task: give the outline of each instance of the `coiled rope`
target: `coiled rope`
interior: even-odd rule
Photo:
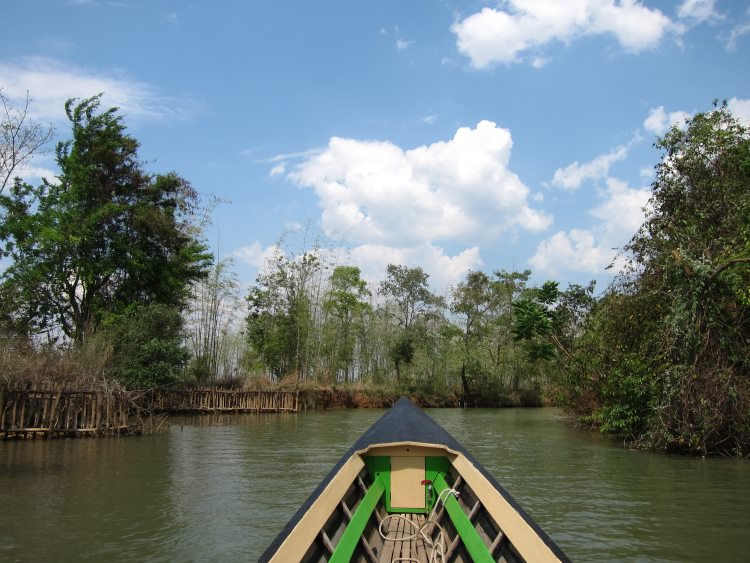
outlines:
[[[414,522],[405,516],[398,514],[392,514],[385,517],[380,524],[378,530],[384,541],[410,541],[417,538],[421,538],[424,542],[426,551],[429,553],[428,563],[445,563],[445,554],[446,548],[445,541],[447,537],[443,528],[435,519],[436,512],[441,502],[444,504],[446,499],[451,495],[457,498],[460,494],[457,490],[451,488],[442,490],[439,494],[434,506],[427,519],[423,524],[419,526]],[[387,521],[389,524],[392,519],[399,519],[403,520],[412,526],[416,531],[410,535],[398,538],[388,536],[383,530],[383,526]],[[405,561],[421,563],[419,559],[408,557],[394,559],[392,562]],[[435,539],[430,536],[436,527],[439,531]],[[429,531],[425,530],[430,527]]]

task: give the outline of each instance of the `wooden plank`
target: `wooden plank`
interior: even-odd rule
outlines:
[[[330,554],[334,553],[334,547],[329,537],[323,529],[320,533],[324,545]]]
[[[380,559],[380,563],[391,563],[395,546],[395,542],[389,539],[384,541],[384,544]],[[391,518],[387,523],[386,537],[390,538],[395,537],[397,522],[395,518]]]
[[[494,554],[497,549],[505,538],[504,532],[500,531],[499,531],[496,537],[489,548],[490,554],[494,556]]]
[[[416,558],[422,562],[427,562],[427,554],[423,536],[420,532],[415,539],[412,553],[412,557]],[[421,514],[415,514],[415,522],[418,528],[416,529],[421,529],[424,524],[425,524],[426,520],[425,516]]]

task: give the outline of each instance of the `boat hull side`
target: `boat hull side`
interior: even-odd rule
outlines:
[[[301,561],[310,546],[330,515],[339,503],[352,483],[365,465],[360,455],[352,455],[344,464],[302,516],[269,561],[273,563],[286,563],[292,561]]]

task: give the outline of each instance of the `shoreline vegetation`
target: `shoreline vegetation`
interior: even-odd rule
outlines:
[[[129,390],[213,386],[225,381],[238,388],[299,390],[303,405],[385,407],[404,394],[421,406],[560,406],[581,424],[618,437],[631,446],[662,452],[747,457],[750,451],[750,130],[719,103],[668,131],[654,146],[661,152],[643,225],[613,259],[615,281],[598,294],[594,284],[533,283],[531,271],[470,271],[442,294],[435,293],[422,267],[389,263],[378,284],[368,283],[359,267],[349,264],[341,242],[314,235],[310,228],[285,234],[266,258],[250,288],[242,292],[229,260],[219,260],[209,249],[205,233],[212,212],[189,182],[175,172],[151,173],[138,157],[139,142],[129,134],[118,108],[100,109],[100,96],[65,103],[72,136],[55,147],[58,176],[34,187],[6,171],[0,199],[0,384],[23,381]],[[6,112],[5,130],[25,135],[39,151],[51,134]]]
[[[460,397],[456,394],[442,396],[427,392],[401,390],[386,386],[372,387],[359,385],[335,386],[306,385],[293,387],[270,383],[250,388],[235,385],[205,387],[187,386],[166,389],[128,390],[119,385],[102,383],[85,387],[53,382],[16,381],[12,384],[0,385],[0,439],[8,439],[109,436],[157,433],[167,422],[169,415],[230,413],[240,414],[295,413],[306,411],[347,408],[389,408],[405,393],[416,404],[424,408],[469,407],[540,407],[540,398],[535,393],[521,390],[499,397]]]

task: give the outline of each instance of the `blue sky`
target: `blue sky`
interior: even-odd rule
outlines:
[[[340,246],[339,261],[359,265],[370,282],[379,280],[389,262],[423,266],[438,291],[461,279],[469,269],[532,269],[537,282],[552,277],[564,284],[597,279],[602,290],[612,277],[607,267],[640,224],[659,154],[652,146],[656,136],[694,112],[710,110],[712,99],[727,99],[735,113],[750,121],[750,3],[724,0],[589,0],[264,2],[123,0],[53,1],[6,2],[3,11],[6,24],[0,44],[0,89],[16,106],[29,90],[34,120],[54,123],[61,138],[68,136],[63,110],[64,99],[105,92],[103,104],[120,106],[150,172],[177,171],[204,195],[227,201],[215,209],[209,240],[221,257],[233,257],[239,278],[248,285],[284,231],[298,242],[307,228],[330,236],[329,246]],[[36,159],[21,175],[32,183],[55,172],[49,156]]]

